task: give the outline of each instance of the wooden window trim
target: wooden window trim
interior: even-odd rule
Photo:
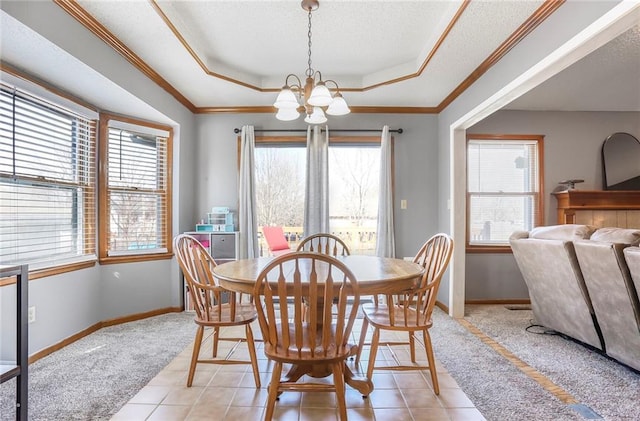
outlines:
[[[377,144],[381,145],[381,137],[373,136],[330,136],[329,146],[337,144]],[[259,144],[299,144],[306,145],[307,138],[303,136],[255,136],[255,142],[256,146]],[[391,136],[391,144],[392,196],[395,200],[395,141],[394,136]],[[241,136],[237,136],[237,161],[238,175],[240,170],[241,144]]]
[[[538,178],[539,182],[537,210],[537,216],[533,227],[544,225],[544,135],[510,134],[471,134],[467,133],[466,139],[467,147],[470,140],[491,140],[514,141],[521,141],[528,140],[537,142],[539,170]],[[469,232],[470,210],[470,194],[468,190],[468,181],[465,180],[466,199],[465,226],[465,248],[467,253],[509,254],[512,253],[510,245],[484,245],[470,244]],[[466,162],[467,171],[468,173],[468,162]]]
[[[297,144],[306,147],[307,138],[304,136],[255,136],[255,145],[265,145],[274,144],[293,145]],[[329,146],[339,144],[349,144],[353,145],[364,144],[377,144],[381,146],[381,136],[330,136]],[[395,204],[395,138],[391,135],[391,170],[392,200]],[[237,138],[237,163],[238,175],[240,172],[242,140],[240,134]]]
[[[37,279],[74,271],[93,266],[97,263],[96,248],[97,235],[96,228],[97,198],[95,197],[97,181],[97,169],[95,165],[97,145],[97,121],[91,112],[94,110],[83,103],[75,102],[80,106],[88,109],[79,111],[65,106],[64,100],[74,100],[62,91],[49,89],[56,97],[42,96],[34,92],[33,85],[43,86],[34,81],[30,76],[21,72],[16,71],[10,73],[26,81],[26,86],[5,81],[1,83],[4,92],[10,92],[20,99],[20,104],[24,105],[28,103],[37,108],[73,120],[78,119],[73,125],[75,134],[70,141],[70,145],[84,145],[75,149],[75,165],[82,164],[83,169],[79,171],[78,179],[74,181],[55,177],[49,178],[14,173],[10,178],[27,182],[41,181],[43,188],[54,190],[56,186],[82,190],[82,214],[86,216],[82,218],[83,230],[83,253],[74,257],[59,260],[36,262],[22,261],[29,264],[29,281]],[[16,282],[15,277],[0,280],[0,286],[10,285]],[[80,126],[80,131],[75,130]],[[7,174],[3,174],[3,180]]]
[[[173,194],[172,190],[173,170],[173,127],[111,113],[101,113],[99,121],[98,157],[98,187],[99,191],[98,200],[98,221],[99,229],[98,252],[98,260],[100,264],[126,263],[169,259],[173,258],[172,225],[173,216],[172,211]],[[167,252],[163,253],[141,253],[133,255],[108,256],[109,249],[107,232],[110,225],[107,184],[108,180],[107,166],[108,152],[108,139],[109,123],[112,119],[131,124],[167,131],[169,134],[167,138],[167,155],[166,163],[167,167],[166,182],[166,202],[165,241]]]

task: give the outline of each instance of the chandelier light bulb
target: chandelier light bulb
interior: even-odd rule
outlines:
[[[336,93],[332,101],[326,111],[326,114],[334,116],[339,116],[349,114],[350,110],[346,102],[340,93]]]
[[[297,119],[300,115],[296,108],[280,108],[276,114],[276,118],[281,121],[292,121]]]
[[[312,114],[308,115],[307,116],[304,121],[310,124],[320,124],[324,123],[328,120],[327,119],[321,107],[314,107],[313,110]]]
[[[295,95],[289,86],[284,86],[280,92],[274,104],[273,104],[275,108],[282,109],[294,109],[298,108],[299,104],[297,99]]]
[[[331,94],[329,90],[324,83],[325,82],[319,81],[313,89],[310,96],[307,101],[309,105],[322,107],[327,106],[332,102],[332,98]]]

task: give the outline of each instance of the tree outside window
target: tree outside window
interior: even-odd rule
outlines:
[[[101,115],[101,159],[100,186],[103,193],[100,197],[101,232],[100,241],[100,261],[105,263],[163,258],[169,258],[171,254],[171,158],[172,132],[170,128],[109,115]]]
[[[380,155],[379,141],[363,142],[356,142],[352,140],[349,144],[331,143],[329,149],[329,169],[330,225],[332,233],[346,241],[352,253],[365,254],[374,254],[376,237],[379,181]],[[282,226],[291,248],[295,248],[303,235],[304,200],[306,165],[306,150],[304,140],[300,139],[296,142],[286,142],[286,138],[270,138],[266,141],[257,137],[255,150],[256,206],[258,228],[266,225],[275,226]],[[262,253],[266,251],[266,246],[262,246]]]

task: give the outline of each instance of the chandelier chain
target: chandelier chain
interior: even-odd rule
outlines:
[[[308,14],[308,54],[306,76],[304,83],[299,77],[292,73],[286,76],[284,85],[273,105],[277,109],[276,118],[282,121],[293,121],[299,117],[301,105],[306,113],[304,121],[310,124],[321,124],[327,121],[325,110],[328,115],[337,116],[349,114],[351,111],[341,94],[338,84],[333,80],[322,81],[321,72],[312,69],[312,13],[319,7],[319,0],[301,0],[301,6]],[[325,84],[330,81],[336,87],[334,95]],[[294,79],[294,83],[290,85],[290,80]]]
[[[314,72],[313,71],[311,65],[312,61],[311,58],[312,36],[312,26],[311,22],[312,16],[312,12],[311,8],[309,8],[308,13],[308,68],[306,72],[307,77],[312,77]]]

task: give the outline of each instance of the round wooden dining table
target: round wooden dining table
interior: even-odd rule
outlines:
[[[416,287],[425,269],[420,265],[406,260],[373,256],[356,255],[338,257],[353,273],[358,281],[359,295],[396,294],[410,290]],[[253,294],[255,283],[261,271],[275,257],[260,257],[262,258],[244,259],[220,264],[213,269],[213,273],[223,288],[236,292]],[[367,397],[373,390],[373,384],[371,379],[356,375],[345,365],[345,382]],[[310,372],[308,367],[293,366],[286,375],[287,380],[295,381],[306,374],[315,377],[326,377],[330,372],[326,367],[314,367]]]

